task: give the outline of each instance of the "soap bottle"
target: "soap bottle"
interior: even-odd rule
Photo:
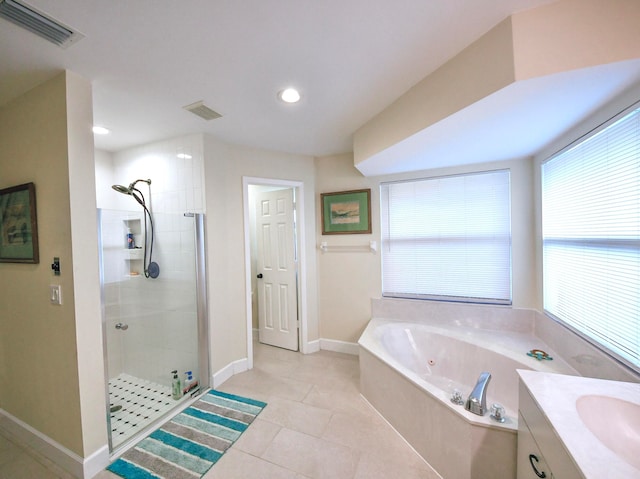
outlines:
[[[186,394],[190,391],[193,381],[192,371],[186,371],[185,374],[185,378],[183,384],[182,383],[183,389],[183,393]]]
[[[134,236],[130,228],[128,228],[127,231],[127,248],[130,249],[134,249],[135,247],[135,241]]]
[[[173,376],[172,383],[172,398],[175,400],[179,400],[182,396],[181,384],[180,380],[178,376],[177,370],[173,370],[175,371],[172,371]]]

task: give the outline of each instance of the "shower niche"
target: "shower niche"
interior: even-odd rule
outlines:
[[[138,218],[129,218],[123,219],[122,233],[125,265],[125,274],[132,277],[137,277],[143,275],[144,271],[144,251],[143,247],[146,238],[144,234],[142,217]]]

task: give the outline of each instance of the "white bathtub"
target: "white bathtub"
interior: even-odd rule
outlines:
[[[359,340],[360,356],[361,390],[363,395],[444,479],[459,479],[516,478],[516,462],[518,391],[517,369],[529,369],[578,375],[578,373],[546,346],[539,338],[525,332],[488,330],[470,322],[451,322],[451,326],[444,326],[441,321],[433,325],[385,319],[372,319]],[[487,393],[487,409],[496,401],[505,407],[508,417],[503,424],[491,419],[488,413],[484,416],[475,415],[450,401],[453,390],[458,388],[465,401],[483,370],[492,374]],[[540,361],[525,354],[532,349],[544,350],[552,356],[553,360]]]

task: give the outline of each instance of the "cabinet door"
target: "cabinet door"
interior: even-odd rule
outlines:
[[[519,413],[518,428],[517,461],[517,479],[552,479],[552,475],[546,462],[533,438],[523,417]]]

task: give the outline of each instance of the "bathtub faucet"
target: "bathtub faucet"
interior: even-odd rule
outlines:
[[[468,398],[465,404],[465,409],[475,414],[482,416],[486,413],[486,393],[488,384],[491,378],[491,374],[488,372],[482,372],[479,377],[476,384]]]

